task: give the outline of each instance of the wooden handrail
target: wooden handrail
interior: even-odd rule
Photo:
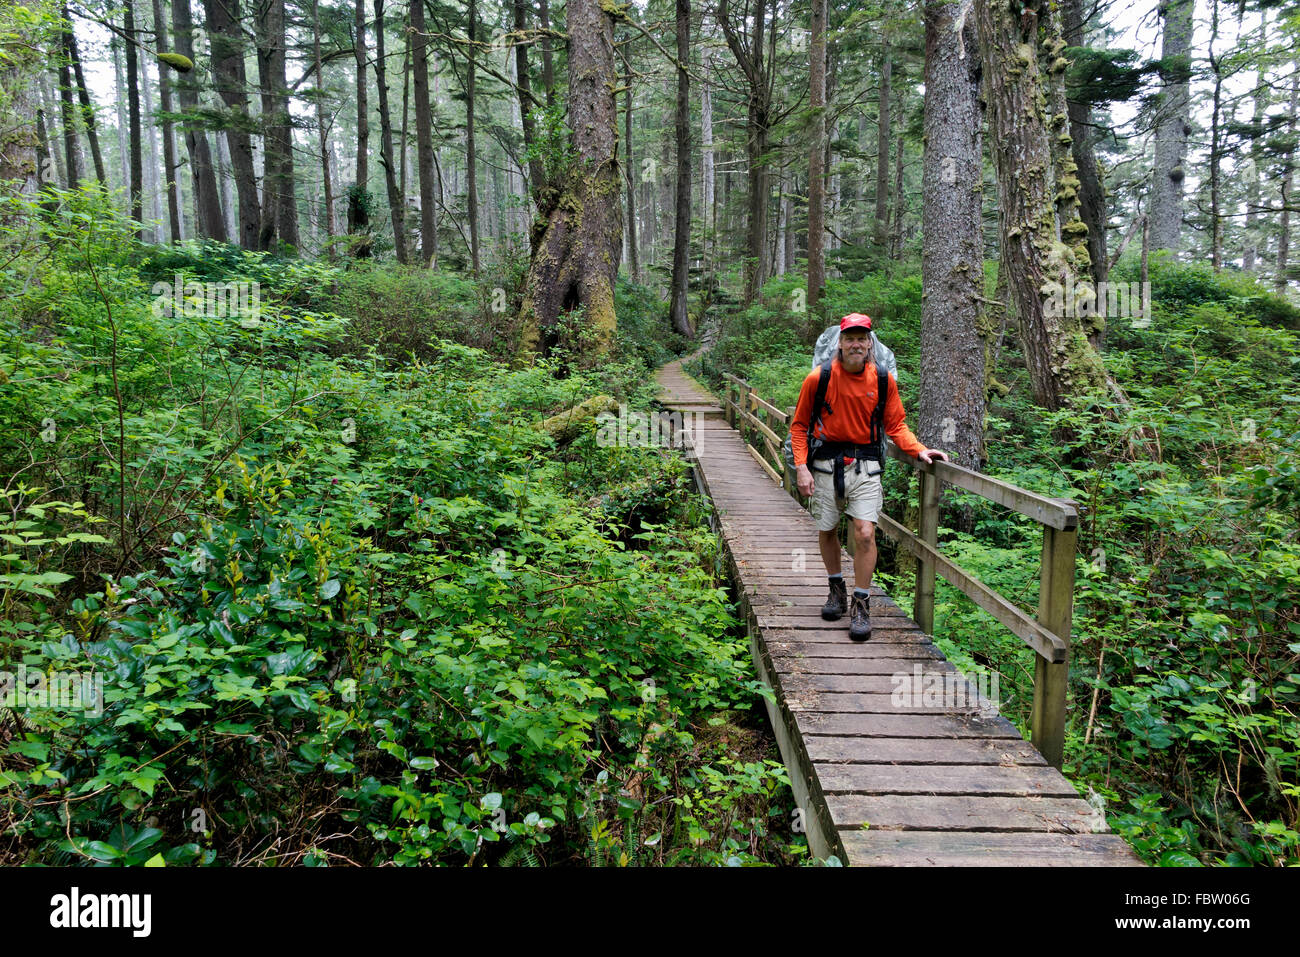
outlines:
[[[1046,497],[952,463],[945,462],[923,463],[901,451],[892,441],[886,439],[887,455],[907,464],[916,471],[932,474],[941,481],[964,489],[1058,530],[1078,528],[1078,509],[1072,501]]]
[[[919,526],[917,534],[883,513],[879,517],[880,528],[909,549],[918,559],[913,615],[924,632],[933,634],[936,572],[942,576],[1035,650],[1034,695],[1031,714],[1031,740],[1050,764],[1059,769],[1063,762],[1064,735],[1078,512],[1075,502],[1041,495],[946,461],[925,464],[904,453],[886,438],[886,454],[917,471],[919,482]],[[1043,527],[1044,537],[1040,571],[1039,607],[1036,620],[937,551],[937,531],[941,482],[966,490],[1032,519]],[[788,426],[793,420],[793,410],[784,413],[757,395],[749,382],[724,372],[724,410],[727,423],[738,430],[742,424],[758,431],[769,454],[777,461],[775,470],[752,444],[746,446],[765,472],[798,499],[796,483],[778,453],[782,438],[756,414],[764,411],[772,421]]]

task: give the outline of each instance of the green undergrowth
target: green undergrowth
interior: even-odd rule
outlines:
[[[0,710],[0,857],[13,864],[751,864],[807,861],[806,840],[791,829],[793,797],[766,724],[763,702],[700,498],[679,455],[663,448],[601,447],[593,430],[561,448],[535,424],[597,393],[643,407],[649,368],[669,339],[650,316],[632,318],[614,360],[593,371],[564,355],[518,370],[448,336],[481,292],[461,295],[462,277],[416,279],[210,248],[133,251],[128,227],[87,195],[65,195],[39,256],[7,234],[17,253],[0,274],[0,459],[6,507],[0,523],[0,669],[26,673],[28,700]],[[453,295],[442,310],[422,298],[429,342],[400,361],[358,337],[342,306],[386,290],[396,314],[408,284]],[[188,279],[258,281],[258,314],[161,316],[154,284],[180,273]],[[97,677],[103,693],[78,705],[39,698],[33,674]]]

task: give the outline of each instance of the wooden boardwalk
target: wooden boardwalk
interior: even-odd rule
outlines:
[[[876,586],[871,589],[872,639],[862,644],[848,639],[848,617],[825,623],[819,613],[828,591],[812,517],[765,473],[738,432],[729,427],[717,402],[673,362],[658,371],[664,408],[683,413],[698,486],[709,496],[748,627],[756,670],[777,699],[768,708],[813,853],[855,865],[1138,865],[1137,857],[1059,772],[960,677],[920,628]],[[944,682],[955,705],[925,701],[896,704],[896,690],[925,682]],[[844,555],[844,576],[852,582],[852,559]]]

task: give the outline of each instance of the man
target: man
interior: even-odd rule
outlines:
[[[874,530],[882,503],[881,475],[884,458],[883,430],[902,451],[924,462],[949,461],[945,452],[925,448],[906,425],[895,377],[875,364],[871,342],[871,317],[853,312],[840,321],[839,355],[833,361],[822,407],[816,423],[811,422],[821,371],[816,368],[805,378],[790,431],[799,493],[812,498],[811,510],[819,530],[819,548],[829,578],[830,595],[821,613],[825,620],[838,620],[844,613],[848,598],[841,571],[840,548],[835,529],[844,510],[854,521],[855,583],[850,620],[850,638],[861,641],[871,638],[868,593],[877,558]],[[886,395],[879,407],[877,398],[883,378]]]

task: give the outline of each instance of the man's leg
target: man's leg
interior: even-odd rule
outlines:
[[[828,531],[819,531],[818,536],[820,554],[829,577],[841,573],[841,548],[838,538],[837,530],[833,528]]]
[[[837,529],[841,514],[840,503],[835,500],[832,475],[817,472],[814,481],[813,514],[818,526],[818,546],[828,576],[829,596],[821,612],[823,619],[833,621],[842,617],[848,606],[848,594],[841,572],[840,545],[838,540]]]
[[[866,590],[870,586],[877,560],[877,551],[874,523],[863,519],[852,518],[854,527],[855,551],[854,559],[855,571],[855,584],[858,589]],[[838,570],[838,554],[836,554],[836,566]]]
[[[877,549],[875,537],[875,525],[879,515],[883,494],[879,477],[859,473],[855,468],[855,479],[849,509],[855,548],[855,587],[850,610],[850,638],[859,641],[868,640],[871,636],[868,590],[874,573],[877,560]]]

